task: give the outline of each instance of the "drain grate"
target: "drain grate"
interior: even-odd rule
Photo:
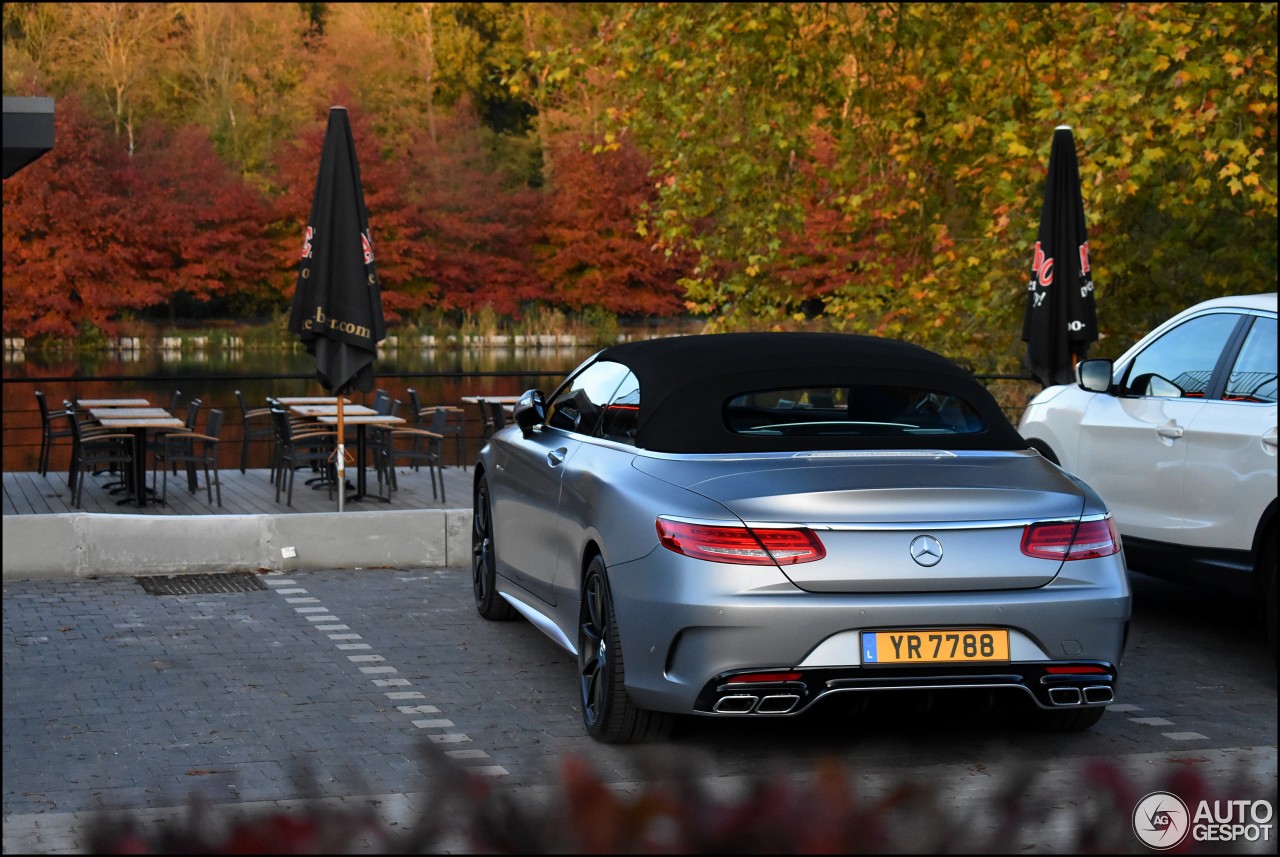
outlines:
[[[146,593],[154,595],[180,595],[242,592],[266,590],[267,586],[255,572],[232,572],[213,574],[183,574],[167,576],[142,576],[134,578],[143,588]]]

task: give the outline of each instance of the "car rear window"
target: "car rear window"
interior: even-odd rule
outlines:
[[[844,386],[822,386],[750,391],[733,396],[724,405],[725,426],[734,434],[762,437],[899,437],[933,435],[965,435],[983,432],[987,428],[977,410],[954,394],[920,387],[868,384]]]

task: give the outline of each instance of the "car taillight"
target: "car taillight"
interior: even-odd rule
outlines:
[[[819,560],[825,556],[825,548],[814,532],[806,528],[750,528],[743,526],[725,526],[688,523],[659,518],[656,522],[657,533],[662,545],[672,551],[694,558],[716,562],[755,565],[794,564]]]
[[[1120,540],[1110,517],[1105,519],[1080,522],[1059,522],[1031,524],[1025,528],[1021,547],[1023,554],[1034,557],[1057,560],[1076,560],[1105,557],[1117,553],[1120,549]]]

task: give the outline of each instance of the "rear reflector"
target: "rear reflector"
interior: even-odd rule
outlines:
[[[1109,671],[1103,667],[1095,666],[1050,666],[1045,668],[1046,673],[1058,675],[1081,674],[1093,675],[1096,674],[1105,674]]]
[[[819,560],[825,556],[825,548],[814,532],[806,528],[761,528],[753,529],[743,526],[726,526],[695,524],[658,518],[656,522],[657,533],[662,545],[670,550],[693,558],[716,562],[752,565],[794,564]]]
[[[727,684],[789,682],[801,680],[802,672],[780,672],[778,673],[761,673],[741,674],[728,678]]]
[[[1057,522],[1032,524],[1025,528],[1022,543],[1022,551],[1025,555],[1054,560],[1076,560],[1105,557],[1117,553],[1120,549],[1120,540],[1110,516],[1105,519],[1080,522]]]

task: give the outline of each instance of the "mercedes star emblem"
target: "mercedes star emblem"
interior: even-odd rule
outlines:
[[[940,541],[933,536],[921,535],[912,540],[909,550],[914,561],[922,567],[931,567],[939,563],[942,557],[943,551]]]

